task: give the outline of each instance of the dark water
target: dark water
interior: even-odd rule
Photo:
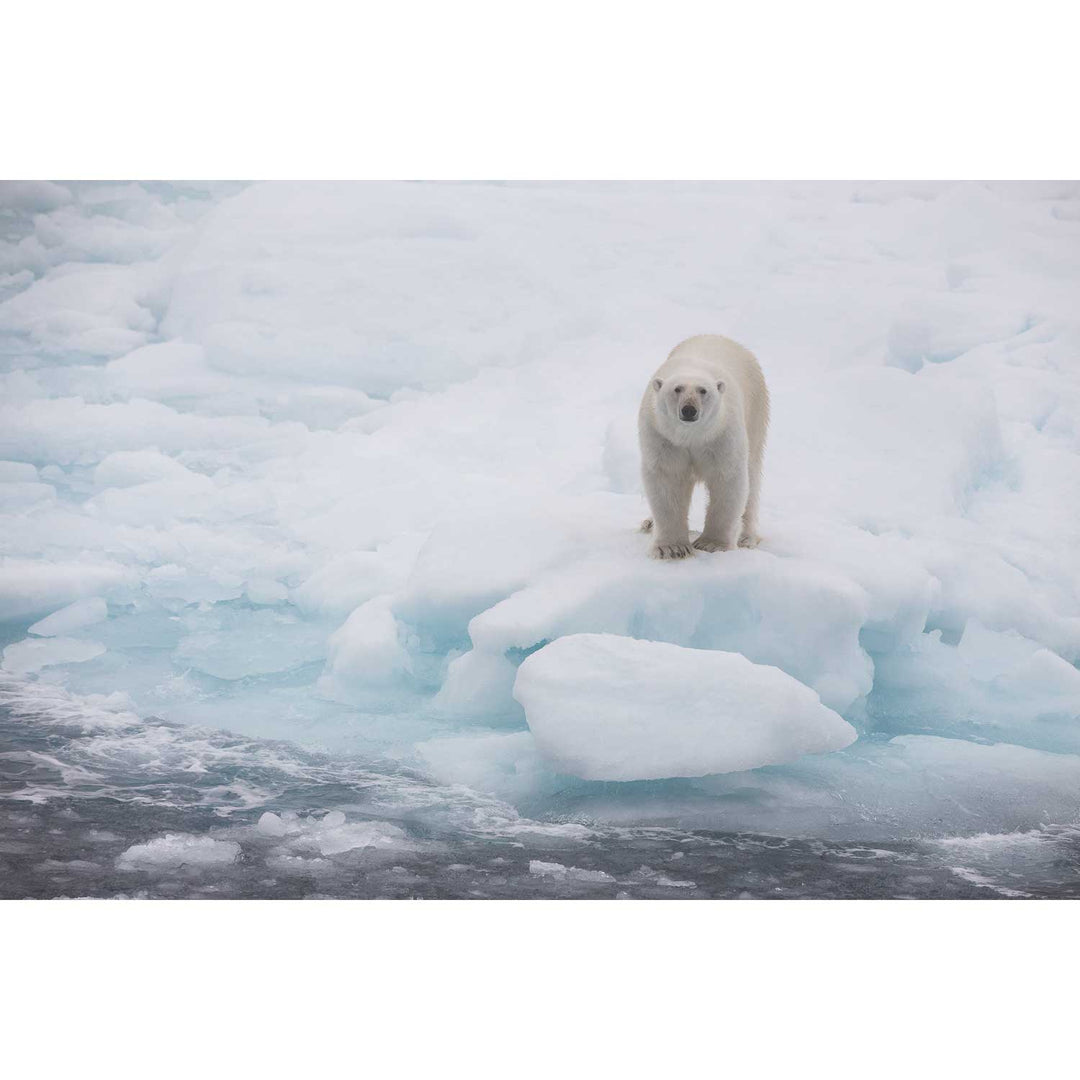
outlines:
[[[930,841],[851,843],[674,829],[616,827],[524,819],[505,804],[461,788],[445,788],[395,764],[324,757],[284,743],[191,728],[106,710],[83,716],[47,693],[34,700],[11,698],[0,709],[0,898],[103,897],[192,898],[943,898],[1080,897],[1080,830],[1042,829],[987,848]]]

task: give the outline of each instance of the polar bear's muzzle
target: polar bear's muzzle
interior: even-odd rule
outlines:
[[[693,422],[697,420],[699,416],[698,407],[688,402],[682,405],[680,411],[680,419],[685,422]]]

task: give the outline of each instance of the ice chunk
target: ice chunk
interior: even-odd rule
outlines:
[[[86,505],[90,512],[101,519],[138,525],[148,524],[166,528],[178,521],[188,519],[209,519],[218,522],[222,517],[222,495],[211,478],[188,469],[179,463],[155,451],[117,452],[106,458],[95,471],[95,483],[106,488],[89,499]]]
[[[206,450],[233,445],[239,440],[251,440],[245,452],[249,458],[273,450],[284,451],[284,443],[294,447],[303,442],[308,430],[297,424],[270,425],[264,417],[239,415],[218,417],[184,413],[160,403],[141,399],[108,403],[88,402],[80,397],[38,397],[28,401],[0,403],[0,454],[60,464],[91,464],[118,450],[144,450],[151,447],[180,453],[196,445]]]
[[[207,367],[201,346],[172,341],[144,346],[106,364],[106,375],[115,387],[130,395],[161,401],[225,393],[234,388],[228,377]]]
[[[39,671],[44,667],[72,663],[81,663],[101,655],[107,650],[101,642],[64,637],[31,638],[9,645],[4,649],[2,669],[16,675],[23,675]]]
[[[844,710],[872,686],[872,664],[859,643],[859,634],[868,617],[868,596],[858,585],[834,569],[804,560],[778,558],[764,551],[738,551],[692,559],[675,567],[646,557],[647,538],[630,535],[628,550],[610,553],[602,561],[590,557],[544,575],[473,619],[468,628],[476,651],[501,654],[512,648],[527,650],[559,636],[578,633],[613,633],[698,648],[740,652],[755,663],[774,665],[813,688],[829,707]]]
[[[56,498],[56,490],[52,485],[40,483],[0,482],[0,513],[16,513]]]
[[[190,475],[189,470],[174,459],[154,449],[117,451],[106,456],[95,468],[93,475],[95,485],[102,488],[115,487],[122,488],[159,480],[182,479]]]
[[[43,614],[73,600],[119,585],[129,578],[129,572],[118,564],[64,559],[54,560],[0,557],[0,619],[10,619]]]
[[[865,621],[859,633],[860,643],[872,654],[891,651],[917,638],[924,630],[930,612],[935,609],[940,591],[940,584],[921,563],[909,542],[895,534],[877,535],[838,521],[802,518],[793,520],[778,515],[769,531],[768,546],[769,553],[842,567],[843,573],[864,589],[869,603]]]
[[[731,772],[795,760],[803,755],[840,749],[856,739],[854,728],[822,703],[815,692],[776,668],[754,664],[738,653],[693,649],[602,634],[579,634],[561,638],[527,658],[519,669],[514,689],[539,747],[562,771],[591,780],[632,780]]]
[[[267,811],[261,815],[257,824],[257,830],[264,835],[274,837],[280,837],[286,835],[288,828],[285,822],[277,815],[272,812]]]
[[[51,352],[71,351],[106,357],[119,356],[145,343],[157,322],[152,309],[159,283],[155,268],[137,265],[121,266],[109,264],[69,264],[49,270],[26,289],[0,304],[0,329],[27,334],[44,349]]]
[[[29,483],[36,483],[38,479],[38,470],[33,464],[13,461],[0,461],[0,484]]]
[[[333,700],[348,702],[355,700],[366,688],[398,684],[412,670],[409,655],[399,640],[397,624],[390,610],[390,598],[380,597],[361,605],[329,639],[329,652],[326,669],[319,683],[319,692]]]
[[[869,710],[880,729],[892,732],[935,732],[1004,740],[1033,748],[1080,753],[1080,671],[1058,655],[1015,632],[995,632],[970,619],[957,646],[944,643],[940,630],[925,634],[908,647],[881,657]]]
[[[665,888],[696,888],[696,882],[688,880],[672,879],[662,872],[643,864],[639,869],[627,877],[627,881]]]
[[[414,546],[406,540],[405,545],[399,542],[385,546],[375,551],[346,551],[332,557],[317,568],[292,594],[292,601],[305,613],[344,617],[375,596],[389,591],[402,582],[415,551]]]
[[[404,830],[386,822],[374,821],[346,823],[343,814],[334,811],[312,832],[312,841],[319,852],[325,856],[357,850],[373,849],[377,851],[395,849],[409,846]]]
[[[143,844],[137,844],[130,847],[117,858],[117,869],[133,871],[166,871],[184,868],[196,870],[223,866],[235,862],[241,851],[240,845],[233,841],[216,840],[210,837],[179,833],[169,833]]]
[[[215,569],[205,574],[171,563],[155,567],[146,574],[146,590],[151,597],[163,600],[179,600],[185,603],[215,602],[239,598],[243,592],[243,583],[239,578],[225,571]]]
[[[19,181],[5,180],[0,183],[0,209],[8,209],[36,213],[48,212],[71,202],[72,195],[69,189],[59,184],[48,181]]]
[[[577,507],[576,521],[569,517],[567,504],[561,500],[548,500],[541,519],[534,507],[502,507],[497,513],[477,514],[440,523],[418,554],[408,582],[394,603],[395,614],[438,640],[450,640],[475,615],[536,578],[540,572],[580,545],[588,530],[581,506]]]
[[[532,875],[554,879],[560,881],[590,883],[615,883],[615,877],[603,871],[594,871],[577,867],[570,867],[557,863],[538,860],[530,860],[529,871]]]
[[[66,634],[78,629],[104,621],[108,616],[107,604],[99,597],[91,597],[76,601],[31,625],[27,632],[41,636],[53,636]]]
[[[1070,565],[1063,550],[1059,561],[1048,558],[1045,552],[1034,558],[1031,567],[1023,568],[1029,541],[1023,540],[996,552],[985,544],[951,543],[923,536],[912,538],[911,545],[940,583],[939,598],[930,610],[929,625],[959,635],[971,617],[993,630],[1013,630],[1048,647],[1072,662],[1080,661],[1080,618],[1062,596],[1073,589],[1068,570],[1059,575],[1058,569]],[[1031,512],[1025,504],[1024,516]]]
[[[246,583],[244,595],[252,604],[267,605],[274,605],[285,601],[289,595],[289,589],[277,581],[263,578],[251,579]]]
[[[434,708],[444,715],[495,717],[510,713],[518,713],[511,696],[517,668],[505,655],[474,650],[454,658],[448,665],[444,680],[433,701]]]
[[[384,852],[402,850],[413,846],[404,830],[388,822],[375,820],[348,822],[345,813],[334,809],[318,819],[310,816],[298,817],[294,812],[286,812],[280,816],[271,812],[263,812],[255,828],[261,836],[285,841],[278,851],[316,852],[324,856],[335,855],[358,850]]]

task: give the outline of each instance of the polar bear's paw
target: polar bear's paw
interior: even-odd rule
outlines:
[[[713,552],[731,550],[731,545],[721,540],[701,535],[693,542],[693,547],[700,551],[712,553]]]
[[[653,528],[653,519],[649,518],[645,518],[641,523],[639,531],[643,533],[650,533]]]
[[[762,537],[756,534],[743,533],[739,538],[738,545],[741,548],[755,548],[761,543]]]
[[[688,544],[679,543],[673,544],[660,544],[658,543],[653,545],[652,552],[653,557],[660,559],[667,559],[669,560],[680,559],[693,555],[693,548]]]

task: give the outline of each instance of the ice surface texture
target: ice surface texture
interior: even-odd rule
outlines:
[[[540,818],[672,823],[817,836],[897,836],[1002,833],[1080,817],[1080,324],[1080,189],[1070,184],[692,184],[670,185],[207,184],[0,184],[0,624],[6,673],[91,700],[117,694],[134,714],[409,763],[451,790],[462,784]],[[696,332],[723,332],[753,349],[768,377],[774,409],[764,475],[761,547],[658,566],[647,558],[633,424],[646,378],[676,341]],[[569,777],[559,747],[531,733],[513,687],[578,635],[614,635],[654,657],[713,654],[733,735],[720,741],[687,729],[698,769],[744,771],[676,780],[688,761],[629,742],[620,785]],[[777,732],[766,716],[773,691],[793,687],[820,710],[763,757],[734,753]],[[589,738],[599,716],[567,682],[560,738]],[[661,713],[661,695],[596,664],[610,704],[631,696]],[[799,741],[827,718],[860,734],[844,749]],[[681,661],[656,660],[651,686],[686,687]],[[784,682],[759,685],[744,673],[778,669]],[[660,741],[675,730],[651,723],[644,735]],[[707,715],[696,698],[686,724]]]
[[[738,653],[692,649],[612,635],[578,634],[562,637],[527,658],[518,670],[513,695],[522,704],[539,749],[568,774],[592,780],[629,780],[727,773],[795,760],[803,754],[840,749],[856,739],[855,729],[823,704],[814,692],[777,668],[754,664]]]

